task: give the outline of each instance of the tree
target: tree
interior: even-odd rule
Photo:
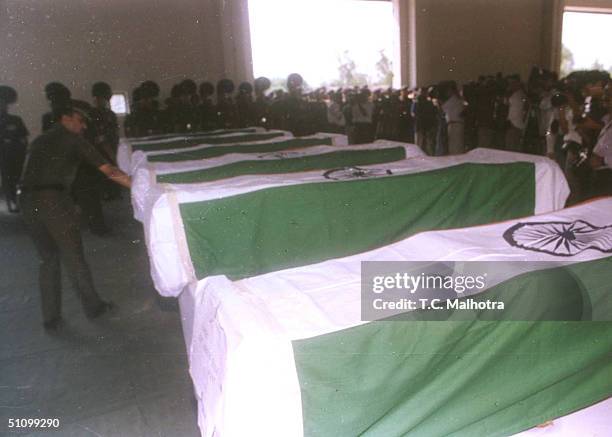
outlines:
[[[339,67],[338,68],[340,79],[341,84],[345,86],[349,85],[353,85],[355,78],[356,63],[350,57],[348,49],[342,55],[338,56]]]
[[[380,58],[376,65],[376,69],[378,70],[379,76],[378,84],[383,85],[388,87],[392,86],[393,80],[392,62],[385,54],[384,50],[379,50]]]
[[[591,67],[592,70],[605,70],[605,69],[604,65],[600,62],[598,58],[596,58]]]
[[[572,51],[564,45],[562,46],[561,61],[560,72],[561,76],[566,76],[573,71],[574,67],[574,57]]]
[[[330,82],[330,86],[346,87],[363,86],[368,83],[368,79],[367,75],[357,72],[357,67],[355,62],[350,56],[349,51],[345,50],[342,54],[337,57],[339,65],[338,67],[339,77],[338,79]]]

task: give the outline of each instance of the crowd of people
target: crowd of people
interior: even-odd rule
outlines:
[[[564,170],[572,188],[571,204],[608,191],[600,176],[607,173],[593,170],[606,167],[595,149],[600,135],[609,119],[607,90],[610,74],[602,71],[578,71],[560,80],[554,72],[534,68],[525,82],[517,75],[488,75],[460,86],[454,81],[446,81],[415,89],[377,89],[372,91],[368,87],[304,90],[304,82],[300,74],[290,74],[285,89],[270,90],[271,81],[263,76],[252,83],[244,82],[237,86],[229,79],[198,84],[189,78],[171,87],[170,97],[160,104],[161,87],[153,81],[145,81],[131,93],[131,111],[125,118],[125,134],[129,137],[168,133],[183,133],[254,126],[291,131],[296,137],[322,132],[346,133],[350,144],[368,143],[380,138],[418,144],[428,155],[437,156],[463,153],[477,146],[544,155],[556,160]],[[85,115],[87,124],[84,136],[110,162],[114,162],[119,138],[118,119],[110,109],[111,85],[101,82],[92,86],[93,105],[72,98],[70,89],[54,81],[44,88],[51,109],[42,118],[43,133],[52,128],[62,107],[75,107]],[[0,90],[0,157],[2,180],[9,211],[18,212],[16,193],[21,169],[25,160],[28,131],[19,117],[9,114],[8,106],[17,100],[17,92],[4,85]],[[72,194],[85,213],[92,231],[101,235],[108,231],[101,209],[101,198],[115,198],[120,193],[113,185],[106,182],[95,169],[84,165],[79,168]]]
[[[266,77],[257,78],[253,84],[242,82],[236,91],[233,81],[224,78],[215,85],[205,81],[198,87],[194,81],[187,79],[175,85],[162,110],[159,102],[160,88],[153,82],[147,81],[133,92],[133,113],[125,119],[125,129],[128,136],[254,126],[292,131],[297,136],[323,132],[347,133],[350,144],[368,143],[378,139],[394,140],[418,144],[428,155],[437,156],[463,153],[475,147],[486,147],[547,156],[557,161],[564,170],[572,190],[570,204],[611,192],[609,176],[601,150],[596,148],[601,132],[606,133],[610,110],[608,90],[610,75],[604,71],[577,71],[560,80],[556,73],[534,67],[525,82],[517,75],[488,75],[460,86],[454,81],[445,81],[416,89],[379,89],[371,91],[367,86],[328,90],[322,87],[305,93],[301,76],[295,73],[288,77],[286,89],[269,92],[270,82]],[[600,143],[610,141],[602,137]]]

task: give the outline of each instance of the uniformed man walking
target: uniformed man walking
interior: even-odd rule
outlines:
[[[60,260],[64,264],[70,279],[80,298],[87,317],[96,318],[109,311],[114,305],[102,300],[95,290],[90,269],[85,259],[79,227],[79,222],[70,194],[70,188],[80,162],[84,161],[94,166],[109,178],[119,184],[129,188],[131,184],[130,178],[105,160],[81,135],[86,127],[82,113],[72,107],[57,109],[57,124],[34,140],[29,148],[21,183],[20,203],[27,228],[34,242],[41,262],[39,279],[44,327],[49,330],[56,330],[61,323],[61,279]]]
[[[24,162],[26,151],[28,132],[21,118],[8,113],[8,106],[16,102],[17,98],[17,93],[13,88],[6,86],[0,86],[0,171],[2,175],[2,185],[5,192],[8,211],[12,213],[18,212],[17,201],[17,186]]]

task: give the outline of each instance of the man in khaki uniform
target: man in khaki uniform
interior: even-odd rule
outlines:
[[[94,147],[81,136],[86,126],[82,114],[72,107],[68,106],[57,110],[57,124],[33,141],[29,148],[20,188],[20,203],[27,228],[34,242],[41,262],[39,279],[44,327],[51,330],[57,329],[61,323],[61,277],[60,260],[64,263],[68,275],[80,297],[86,315],[90,318],[98,317],[107,312],[114,306],[110,303],[103,301],[96,292],[89,267],[85,259],[79,227],[79,222],[70,193],[70,189],[80,163],[84,161],[95,167],[109,178],[119,184],[129,188],[131,184],[130,178],[105,160]]]

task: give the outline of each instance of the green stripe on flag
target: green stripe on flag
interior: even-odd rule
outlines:
[[[157,175],[157,183],[163,183],[180,184],[205,182],[245,175],[270,174],[302,172],[336,168],[344,166],[370,165],[404,160],[406,156],[404,147],[394,147],[394,148],[359,150],[350,150],[338,151],[316,155],[309,155],[292,158],[271,159],[240,161],[216,167],[186,172]]]
[[[148,156],[147,158],[149,162],[175,162],[193,160],[208,159],[232,153],[264,153],[308,147],[323,145],[332,145],[332,137],[325,138],[293,138],[283,141],[255,144],[239,144],[226,146],[208,147],[195,150]]]
[[[224,274],[235,279],[359,253],[395,242],[422,231],[477,225],[533,215],[535,203],[535,165],[522,162],[507,164],[465,164],[419,173],[358,180],[303,184],[271,188],[208,201],[179,204],[192,262],[198,279],[211,275]]]
[[[177,137],[206,138],[225,135],[237,133],[256,133],[258,129],[254,128],[239,128],[235,129],[227,129],[218,131],[210,132],[205,131],[184,133],[176,133],[164,134],[149,136],[144,140],[140,140],[135,137],[136,141],[142,141],[143,143],[147,141],[152,141],[166,139],[171,139]]]
[[[282,132],[272,132],[270,133],[257,133],[229,136],[208,136],[184,138],[174,140],[166,142],[158,142],[135,144],[131,147],[133,151],[141,151],[148,152],[170,150],[174,149],[192,147],[205,144],[223,144],[243,142],[263,141],[286,135]]]
[[[612,395],[612,322],[588,322],[394,321],[374,322],[311,338],[292,342],[301,390],[305,436],[466,436],[507,436],[595,403]],[[579,294],[586,290],[593,302],[598,302],[608,319],[611,309],[612,257],[565,267],[567,274],[574,277],[582,290],[574,290]],[[534,280],[529,272],[498,285],[494,293],[501,294],[519,289],[555,295],[555,283],[548,287],[541,274]],[[539,309],[545,312],[550,310],[543,304]]]

